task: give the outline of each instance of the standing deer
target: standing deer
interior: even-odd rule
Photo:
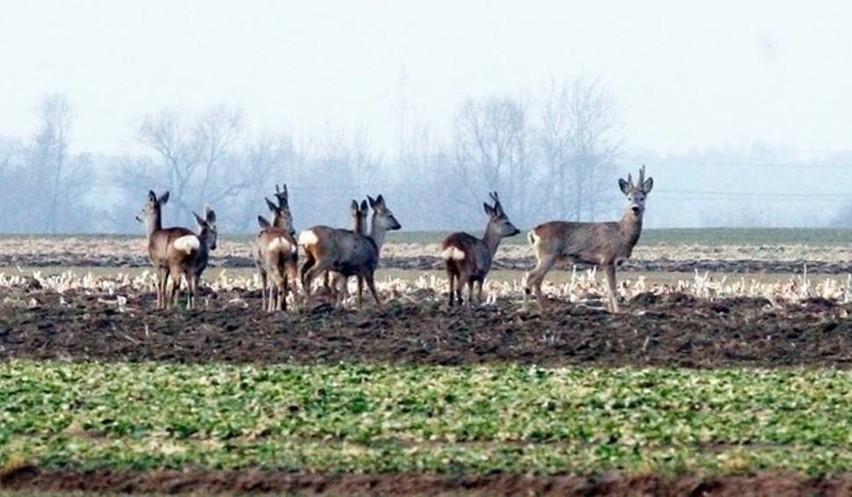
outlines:
[[[180,285],[182,275],[187,279],[189,296],[187,302],[187,308],[192,308],[194,294],[195,274],[199,268],[199,258],[203,249],[201,238],[188,229],[182,227],[162,228],[161,207],[167,203],[169,196],[168,190],[158,198],[153,191],[149,191],[149,197],[136,219],[146,225],[149,256],[157,273],[157,309],[166,309],[172,299],[167,299],[167,286],[171,276],[172,284],[172,298],[174,298]]]
[[[326,272],[325,286],[329,290],[332,301],[336,306],[342,306],[348,294],[348,281],[349,277],[341,273],[335,272],[330,270]],[[367,231],[366,227],[369,210],[366,200],[362,200],[360,206],[356,200],[353,200],[351,204],[350,209],[353,221],[353,232],[357,234],[367,235]],[[363,303],[363,285],[364,281],[362,276],[356,275],[357,282],[358,302],[359,309]]]
[[[337,229],[326,226],[315,226],[300,233],[298,243],[305,249],[306,259],[299,270],[306,300],[310,298],[311,284],[316,276],[329,269],[345,276],[359,276],[364,279],[378,307],[382,306],[375,289],[374,274],[379,262],[380,252],[387,231],[402,228],[380,194],[375,200],[368,196],[369,204],[373,211],[371,232],[369,236],[342,229]]]
[[[641,233],[646,198],[653,186],[653,178],[645,179],[645,166],[640,167],[638,183],[634,184],[630,173],[627,180],[619,179],[619,186],[627,200],[627,206],[621,221],[600,223],[552,221],[538,226],[529,233],[529,240],[534,250],[538,264],[528,274],[524,298],[525,304],[532,289],[535,291],[540,311],[544,312],[544,302],[541,291],[541,286],[545,275],[558,260],[565,260],[571,263],[587,263],[602,267],[605,271],[608,287],[608,309],[615,314],[619,311],[616,295],[616,268],[629,259]]]
[[[288,204],[286,184],[281,192],[276,184],[276,196],[278,200],[278,206],[268,199],[264,199],[272,215],[272,223],[262,216],[258,216],[258,222],[261,228],[255,244],[254,260],[261,277],[262,306],[265,311],[272,312],[278,310],[286,310],[286,295],[291,282],[295,287],[298,270],[298,256],[296,240],[293,235],[292,218]]]
[[[198,237],[200,241],[200,249],[196,261],[196,268],[194,273],[193,292],[198,289],[200,277],[208,265],[210,251],[217,249],[218,230],[216,224],[216,216],[215,211],[209,206],[205,206],[205,217],[200,216],[193,211],[193,215],[199,228]]]
[[[502,239],[506,237],[514,236],[520,232],[510,221],[504,211],[499,200],[497,192],[493,192],[489,194],[494,203],[493,207],[484,202],[483,207],[489,218],[483,238],[477,238],[465,232],[458,232],[450,234],[442,243],[442,258],[445,264],[449,282],[449,306],[453,306],[455,296],[460,306],[462,302],[462,292],[464,285],[468,286],[469,293],[468,306],[472,303],[475,284],[478,288],[477,297],[482,302],[482,288],[483,282],[491,267],[494,256]]]

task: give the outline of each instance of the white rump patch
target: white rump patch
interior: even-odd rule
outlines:
[[[184,252],[190,254],[191,252],[199,250],[201,245],[200,241],[198,237],[194,235],[185,235],[174,240],[173,246],[176,250]]]
[[[457,261],[465,259],[465,253],[461,250],[455,247],[450,246],[442,252],[441,257],[445,260],[457,260]]]
[[[303,246],[309,246],[317,244],[319,240],[316,234],[311,230],[305,230],[299,234],[298,245]]]
[[[530,231],[528,234],[528,239],[530,244],[535,246],[538,242],[540,238],[534,231]]]
[[[292,253],[293,249],[295,249],[284,237],[279,237],[272,240],[267,248],[271,251],[274,250],[279,250]]]

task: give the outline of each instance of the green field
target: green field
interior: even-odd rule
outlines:
[[[388,472],[415,471],[485,474],[497,472],[548,474],[622,470],[634,473],[738,473],[763,469],[796,470],[812,475],[847,470],[852,464],[852,372],[791,370],[559,369],[513,366],[444,368],[342,365],[336,366],[262,366],[68,363],[13,361],[0,365],[0,459],[7,465],[32,460],[47,468],[100,468],[133,469],[176,468],[217,469],[259,468],[304,471]]]

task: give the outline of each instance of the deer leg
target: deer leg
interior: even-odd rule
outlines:
[[[288,310],[287,309],[286,297],[288,292],[289,283],[287,275],[285,271],[282,275],[281,291],[281,295],[280,297],[281,301],[280,310],[284,311]]]
[[[172,270],[169,278],[170,282],[170,286],[166,300],[166,308],[176,305],[177,301],[177,296],[179,289],[181,281],[181,275],[179,271]]]
[[[321,273],[329,269],[333,263],[329,258],[322,261],[318,261],[314,260],[308,268],[308,269],[303,272],[302,278],[303,288],[306,299],[310,297],[311,291],[311,285],[314,278]],[[306,261],[302,268],[308,265],[308,261]]]
[[[527,276],[527,281],[524,293],[524,304],[526,305],[529,294],[531,293],[531,289],[535,292],[540,312],[544,312],[545,307],[542,295],[541,288],[545,275],[553,266],[558,258],[554,255],[541,257],[537,254],[538,261],[536,267],[529,272]]]
[[[298,266],[296,261],[287,264],[286,272],[289,276],[289,279],[292,285],[292,292],[294,297],[293,301],[294,307],[298,308],[299,303],[298,284]]]
[[[281,278],[277,284],[277,292],[275,306],[275,311],[284,311],[284,301],[286,297],[286,286],[284,278]]]
[[[605,265],[605,271],[608,289],[609,304],[608,307],[612,313],[618,313],[619,311],[616,292],[616,269],[614,265]]]
[[[367,285],[376,303],[377,307],[381,310],[383,309],[382,305],[377,294],[374,281],[374,273],[368,273],[363,276]]]
[[[357,275],[356,277],[357,285],[358,299],[358,303],[359,311],[363,306],[363,294],[364,280],[363,276]]]
[[[266,301],[267,295],[266,296],[267,290],[267,272],[263,269],[259,267],[259,273],[261,289],[261,306],[264,311],[268,310],[268,305]]]
[[[478,301],[481,305],[482,304],[483,300],[483,280],[478,280],[476,281],[477,289],[477,295]]]
[[[475,283],[469,275],[466,275],[465,281],[467,285],[468,291],[468,295],[467,306],[468,308],[472,307],[473,303],[474,289]]]
[[[166,288],[168,280],[168,268],[161,268],[157,267],[157,283],[156,287],[157,305],[157,309],[165,309],[165,302]]]
[[[186,308],[189,310],[194,308],[194,301],[196,285],[197,280],[197,276],[194,274],[187,273],[186,277],[187,281],[187,301]]]
[[[453,273],[448,267],[446,271],[447,273],[449,289],[448,298],[448,303],[449,307],[453,307],[454,303],[454,287],[455,277]]]
[[[299,267],[299,279],[304,287],[305,280],[307,273],[316,263],[316,259],[308,252],[306,252],[306,259],[304,263]],[[307,292],[309,290],[304,290]]]

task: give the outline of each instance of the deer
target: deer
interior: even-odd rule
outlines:
[[[541,285],[546,274],[557,261],[566,261],[573,264],[584,263],[603,268],[606,276],[608,292],[608,311],[618,314],[619,310],[616,294],[616,267],[620,266],[631,257],[633,250],[641,235],[646,199],[653,187],[653,178],[645,179],[645,165],[640,168],[637,183],[633,183],[632,175],[628,174],[627,180],[619,179],[618,184],[627,201],[625,211],[620,221],[602,222],[579,222],[553,221],[542,224],[530,231],[528,238],[538,263],[528,274],[524,294],[525,306],[531,291],[535,292],[537,298],[539,310],[544,313],[545,306],[541,291]]]
[[[154,191],[149,191],[148,198],[136,220],[146,225],[148,252],[152,263],[157,273],[157,309],[166,309],[175,298],[180,285],[181,275],[186,278],[188,286],[187,308],[191,309],[193,305],[195,285],[198,281],[195,276],[201,266],[199,259],[204,258],[206,263],[206,255],[202,257],[202,252],[208,242],[186,228],[180,227],[163,228],[161,212],[169,197],[168,190],[158,198]],[[170,277],[172,281],[171,298],[167,298],[167,289]]]
[[[193,215],[199,228],[198,237],[200,241],[200,249],[196,261],[196,266],[194,274],[195,281],[193,283],[194,291],[198,289],[200,278],[202,274],[208,265],[210,251],[217,249],[218,230],[216,224],[216,213],[209,205],[205,207],[204,218],[193,212]]]
[[[348,281],[349,277],[341,273],[330,271],[325,272],[325,286],[329,290],[333,304],[341,307],[348,294]],[[368,205],[366,200],[362,200],[360,204],[355,200],[351,201],[350,210],[353,221],[353,232],[358,234],[365,235],[368,233],[366,228],[369,211]],[[358,306],[361,307],[363,303],[363,286],[364,280],[362,276],[356,274],[358,297]]]
[[[488,217],[488,221],[483,238],[478,238],[465,232],[455,232],[446,237],[442,244],[442,251],[441,256],[444,262],[449,282],[449,306],[453,307],[455,299],[460,306],[462,302],[462,293],[464,285],[468,285],[468,307],[473,302],[474,286],[478,286],[477,297],[482,303],[482,286],[485,278],[490,270],[495,254],[503,238],[514,236],[521,232],[510,221],[503,208],[496,191],[489,194],[495,205],[483,204],[484,210]]]
[[[378,308],[383,309],[375,288],[374,275],[379,261],[381,250],[387,231],[400,230],[401,226],[390,209],[388,208],[382,195],[378,195],[376,199],[368,196],[369,205],[373,210],[370,235],[366,235],[343,229],[338,229],[320,225],[312,227],[300,233],[298,243],[305,251],[306,259],[299,270],[306,301],[310,298],[311,284],[314,278],[325,271],[331,270],[345,276],[358,276],[364,279]]]
[[[290,283],[295,285],[298,273],[298,246],[294,237],[295,231],[292,226],[292,216],[289,209],[286,183],[281,191],[276,184],[277,205],[266,198],[264,199],[272,216],[271,222],[259,214],[257,219],[261,230],[258,235],[255,244],[254,259],[260,275],[261,285],[262,308],[268,312],[281,311],[286,311],[286,296]]]

